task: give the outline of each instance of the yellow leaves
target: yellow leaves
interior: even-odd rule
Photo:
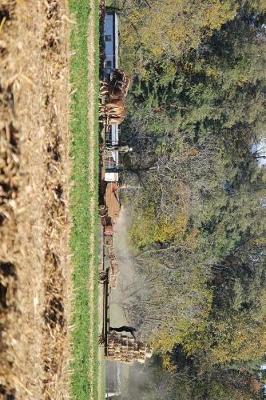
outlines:
[[[249,77],[243,74],[238,76],[237,85],[241,87],[245,84],[249,82]]]
[[[163,324],[157,332],[155,332],[152,338],[152,345],[155,351],[165,354],[173,349],[177,344],[181,345],[188,355],[192,355],[197,351],[205,347],[206,343],[205,333],[212,302],[212,293],[210,289],[207,289],[206,284],[202,279],[197,280],[199,276],[196,272],[195,276],[192,276],[192,281],[189,288],[190,296],[188,292],[186,303],[184,305],[183,316],[180,316],[178,308],[176,315],[167,316]],[[191,312],[197,308],[197,316],[192,317]],[[166,368],[170,367],[169,366],[166,359]],[[195,292],[193,295],[193,289]]]
[[[203,18],[203,26],[204,26],[212,30],[217,29],[218,29],[226,22],[234,18],[236,14],[237,10],[237,4],[232,1],[229,0],[224,2],[216,1],[210,2],[204,11]]]
[[[145,210],[140,214],[136,215],[132,226],[129,232],[132,240],[135,245],[140,248],[152,243],[154,241],[155,227],[154,218],[155,220],[154,214],[154,210],[151,208]]]
[[[169,354],[167,354],[163,356],[162,361],[162,365],[163,369],[164,369],[171,373],[172,372],[173,374],[176,370],[176,367],[172,362],[170,357]]]
[[[155,242],[172,242],[176,244],[184,245],[194,250],[197,246],[198,238],[199,233],[197,229],[193,229],[187,232],[188,218],[188,213],[184,206],[184,211],[181,211],[172,219],[164,215],[157,220],[153,208],[147,209],[140,214],[136,215],[132,226],[130,230],[130,235],[133,242],[137,247],[141,248],[146,246]]]
[[[168,329],[164,328],[163,329],[156,333],[152,339],[151,344],[154,351],[159,351],[157,352],[165,353],[172,350],[174,346],[178,343],[178,337],[175,336],[170,334]]]
[[[216,68],[215,67],[207,66],[205,70],[205,72],[208,77],[216,79],[219,78],[220,75],[220,71]]]
[[[186,245],[189,249],[194,249],[197,247],[199,230],[195,229],[190,230],[192,231],[187,232],[188,217],[187,213],[181,212],[176,217],[174,220],[169,220],[166,218],[162,218],[158,221],[158,225],[155,226],[154,239],[156,241],[164,242],[167,241],[172,241],[177,244]]]
[[[182,213],[178,215],[177,216],[175,220],[170,220],[166,217],[161,217],[155,227],[154,238],[155,241],[165,242],[166,241],[171,241],[173,240],[178,242],[178,241],[182,240],[182,236],[183,236],[186,230],[188,219],[187,215]]]
[[[150,50],[150,51],[156,59],[157,58],[158,58],[162,56],[163,52],[163,51],[162,47],[161,47],[157,45],[155,46],[151,46],[149,50]]]
[[[222,2],[219,0],[207,0],[203,1],[199,0],[194,1],[178,0],[164,0],[163,5],[161,1],[157,0],[149,0],[150,7],[136,8],[132,7],[129,13],[122,23],[126,25],[127,34],[124,40],[133,51],[136,44],[142,48],[153,57],[158,58],[165,54],[171,56],[177,56],[181,53],[191,48],[197,48],[202,39],[211,34],[213,30],[218,29],[226,22],[234,18],[236,14],[238,5],[236,1],[232,0],[226,0]],[[134,67],[138,68],[138,64]]]
[[[162,353],[166,353],[172,350],[176,344],[181,344],[186,336],[190,325],[190,321],[185,319],[178,319],[173,315],[172,318],[165,321],[165,325],[162,327],[153,335],[151,344],[154,350]]]
[[[190,73],[190,74],[194,73],[194,70],[195,66],[191,63],[186,61],[181,63],[181,67],[183,72]]]
[[[141,207],[135,215],[133,221],[130,231],[130,236],[135,246],[139,248],[142,248],[156,242],[159,243],[170,242],[176,245],[180,245],[185,246],[191,250],[195,250],[198,244],[199,231],[194,228],[188,228],[190,208],[190,191],[188,186],[182,182],[179,182],[169,188],[168,195],[177,205],[176,215],[170,216],[165,212],[157,218],[155,209],[152,205],[143,209]],[[191,148],[185,150],[182,153],[182,157],[193,157],[198,154],[198,150]]]
[[[204,334],[206,327],[206,323],[203,319],[198,321],[198,323],[193,323],[188,319],[180,319],[177,321],[168,321],[169,326],[161,328],[152,338],[152,346],[154,350],[162,354],[166,354],[170,351],[177,345],[181,345],[188,355],[191,355],[204,347]],[[166,368],[169,368],[169,363],[166,357]]]
[[[149,244],[156,242],[164,242],[169,241],[182,242],[187,226],[188,218],[187,214],[181,212],[173,219],[163,216],[158,219],[156,217],[154,208],[150,207],[141,212],[141,214],[136,215],[132,226],[130,230],[130,235],[133,242],[138,247],[143,247]]]
[[[216,344],[211,350],[211,357],[214,363],[219,363],[221,364],[233,361],[247,361],[259,357],[265,351],[266,341],[266,334],[264,324],[265,323],[252,320],[251,317],[245,317],[241,315],[229,317],[227,320],[217,322],[215,326]]]

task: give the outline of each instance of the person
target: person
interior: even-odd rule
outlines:
[[[112,333],[112,331],[119,332],[125,332],[130,333],[133,337],[135,340],[136,338],[135,334],[136,330],[134,327],[126,326],[122,326],[117,328],[111,327],[109,329]]]

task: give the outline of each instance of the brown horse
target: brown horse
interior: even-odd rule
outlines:
[[[100,110],[101,114],[106,116],[109,123],[112,124],[119,124],[124,120],[126,113],[125,105],[123,101],[121,100],[115,99],[110,102],[102,106],[101,106]]]
[[[100,92],[100,96],[102,101],[102,105],[100,107],[100,114],[106,117],[106,123],[113,124],[120,124],[124,120],[126,112],[125,102],[125,98],[128,92],[130,84],[130,78],[121,70],[117,69],[113,71],[110,77],[110,80],[101,82]]]

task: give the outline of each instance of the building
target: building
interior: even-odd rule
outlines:
[[[105,16],[104,23],[104,43],[105,49],[104,70],[104,74],[109,75],[114,69],[118,68],[118,50],[119,46],[118,23],[118,14],[113,11],[107,11]]]
[[[118,16],[116,12],[109,10],[106,13],[104,21],[104,45],[105,49],[104,66],[104,76],[108,78],[113,71],[118,68],[118,51],[119,45],[118,22]],[[105,158],[105,182],[117,182],[119,178],[119,174],[115,170],[119,165],[119,153],[117,150],[107,151]],[[106,146],[113,147],[119,145],[119,128],[117,124],[108,126],[106,134]]]

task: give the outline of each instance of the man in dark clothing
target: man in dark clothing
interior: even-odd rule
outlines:
[[[117,328],[110,327],[109,329],[110,331],[121,332],[125,332],[129,333],[134,337],[132,338],[136,339],[135,333],[133,333],[137,331],[136,330],[134,327],[126,326],[122,326]]]

